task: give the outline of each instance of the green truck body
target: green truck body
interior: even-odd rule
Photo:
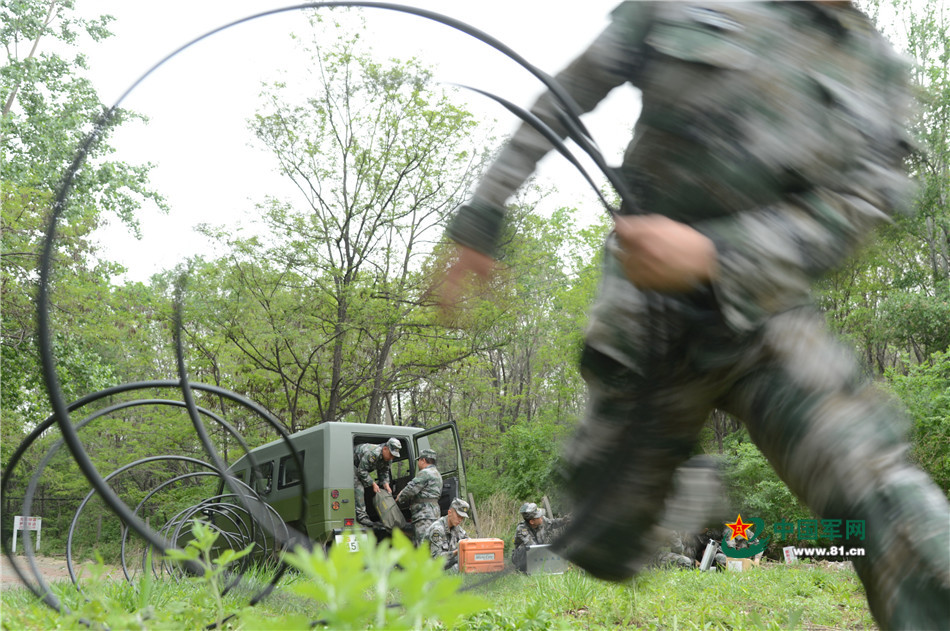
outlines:
[[[393,436],[401,442],[400,457],[391,462],[391,486],[394,497],[415,476],[417,455],[422,449],[431,448],[437,452],[439,469],[443,477],[443,488],[439,503],[443,516],[454,497],[465,497],[464,466],[457,428],[453,422],[426,430],[420,428],[353,423],[329,422],[292,434],[290,440],[299,455],[299,464],[284,440],[278,440],[253,449],[229,467],[229,472],[256,492],[291,528],[319,543],[328,544],[345,529],[361,527],[355,520],[354,487],[354,448],[361,443],[381,444]],[[367,489],[365,498],[367,510],[374,521],[379,520],[373,505],[372,489]],[[306,488],[306,503],[301,503],[301,492]],[[252,472],[252,462],[257,466],[256,472]],[[408,508],[403,511],[408,520]]]

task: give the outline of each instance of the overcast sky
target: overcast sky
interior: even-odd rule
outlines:
[[[167,217],[148,207],[140,213],[144,240],[138,241],[117,225],[103,231],[101,240],[107,251],[106,257],[128,266],[130,280],[141,280],[194,254],[211,251],[209,244],[191,230],[198,223],[245,225],[255,203],[268,194],[281,193],[283,184],[267,154],[248,146],[251,138],[245,123],[257,107],[261,81],[276,79],[283,70],[293,82],[295,61],[303,58],[292,42],[291,33],[306,34],[309,28],[304,11],[292,11],[251,21],[204,40],[169,61],[132,92],[121,105],[150,117],[148,125],[134,124],[119,130],[113,141],[121,161],[157,163],[151,182],[166,196],[173,210]],[[85,16],[114,15],[112,39],[82,48],[90,63],[90,75],[103,101],[111,105],[152,65],[183,44],[212,29],[253,14],[291,5],[270,0],[167,0],[159,4],[125,0],[85,0],[76,4]],[[590,42],[605,25],[616,0],[596,0],[568,5],[537,0],[481,0],[474,2],[416,0],[406,3],[452,16],[488,32],[546,71],[555,73]],[[473,85],[527,106],[540,92],[540,83],[500,54],[457,31],[424,19],[381,10],[366,10],[366,38],[380,58],[415,56],[434,67],[440,81]],[[609,160],[618,161],[640,103],[633,88],[623,88],[589,117],[588,123]],[[554,154],[541,164],[542,181],[555,182],[562,193],[558,202],[590,206],[592,213],[601,212],[578,174]],[[509,133],[517,121],[504,110],[479,96],[467,93],[461,95],[489,128],[495,118],[500,134]]]

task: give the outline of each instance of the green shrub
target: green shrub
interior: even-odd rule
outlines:
[[[906,376],[891,370],[887,375],[895,391],[907,407],[912,420],[912,456],[940,487],[950,492],[950,351],[932,355],[930,363],[911,366]]]

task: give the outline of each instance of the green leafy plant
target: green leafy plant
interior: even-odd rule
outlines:
[[[228,567],[236,561],[248,555],[254,547],[253,543],[242,550],[226,549],[215,555],[214,544],[220,534],[210,526],[196,519],[192,524],[191,532],[193,537],[183,549],[170,549],[165,552],[168,559],[185,564],[195,564],[203,571],[194,579],[205,586],[205,593],[213,601],[216,618],[220,627],[226,617],[223,596],[224,581]]]
[[[343,545],[332,546],[326,553],[321,549],[307,551],[300,547],[285,556],[287,563],[299,570],[305,579],[287,589],[317,602],[320,607],[316,615],[317,622],[335,629],[379,628],[392,629],[416,629],[434,621],[450,627],[461,616],[470,614],[489,606],[483,598],[459,591],[463,580],[461,576],[445,574],[441,560],[431,558],[425,546],[417,548],[397,529],[392,539],[377,543],[366,537],[358,537],[358,551]],[[313,620],[297,616],[290,620],[284,616],[280,621],[280,628],[310,629]]]

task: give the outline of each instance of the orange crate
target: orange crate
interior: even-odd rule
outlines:
[[[465,539],[459,542],[459,570],[464,573],[487,573],[504,571],[504,542],[497,538],[482,538],[480,539]]]

